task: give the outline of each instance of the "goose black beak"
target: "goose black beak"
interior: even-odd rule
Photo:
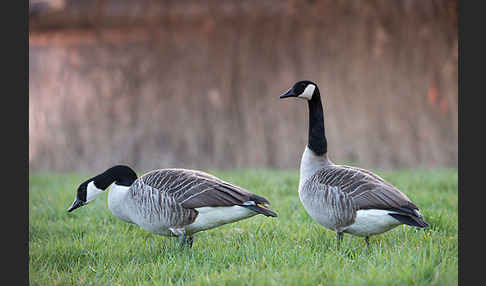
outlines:
[[[294,93],[294,89],[292,88],[286,93],[281,95],[280,97],[281,99],[284,98],[293,97],[297,97]]]
[[[80,200],[77,197],[76,199],[71,206],[71,207],[66,211],[71,212],[76,209],[84,205],[84,202]]]

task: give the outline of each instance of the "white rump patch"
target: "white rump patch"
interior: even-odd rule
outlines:
[[[99,189],[95,186],[94,181],[91,181],[87,186],[87,196],[86,198],[88,203],[92,201],[98,197],[98,196],[104,192],[104,190],[100,189]]]
[[[298,96],[300,98],[304,98],[308,100],[311,100],[316,86],[312,84],[308,84],[303,93]]]

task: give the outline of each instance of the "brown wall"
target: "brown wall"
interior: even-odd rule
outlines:
[[[457,119],[458,79],[457,3],[453,1],[414,1],[212,1],[202,6],[193,1],[166,2],[157,9],[135,10],[141,15],[158,10],[159,17],[148,17],[146,21],[70,26],[64,23],[57,28],[42,25],[42,18],[31,21],[29,56],[29,160],[31,170],[100,170],[117,163],[125,163],[141,170],[165,167],[211,168],[254,167],[297,168],[307,137],[307,105],[297,100],[282,101],[277,98],[297,80],[308,79],[318,82],[323,99],[330,156],[337,163],[351,163],[370,168],[437,167],[455,167],[457,163],[458,124]],[[62,17],[57,23],[70,20]],[[109,6],[102,11],[109,14]]]

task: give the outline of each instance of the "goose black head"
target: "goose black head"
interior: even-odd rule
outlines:
[[[282,98],[295,97],[305,99],[308,101],[309,114],[308,145],[309,149],[319,156],[321,156],[327,153],[327,140],[325,135],[324,120],[324,116],[320,94],[319,90],[316,84],[308,80],[297,81],[290,90],[279,97]]]
[[[316,84],[308,80],[302,80],[304,81],[299,81],[295,83],[293,87],[287,92],[286,93],[281,95],[280,98],[296,97],[299,98],[305,99],[310,101],[317,92],[318,94],[318,89]]]
[[[104,172],[94,177],[87,180],[79,185],[77,192],[76,199],[68,210],[70,212],[82,206],[87,204],[97,198],[101,194],[113,183],[124,186],[129,186],[137,179],[137,175],[130,167],[122,165],[117,165],[112,167]]]
[[[90,179],[80,184],[77,190],[77,194],[75,200],[71,206],[68,210],[68,212],[71,212],[76,209],[87,204],[92,201],[105,190],[99,189],[95,184],[93,179]]]

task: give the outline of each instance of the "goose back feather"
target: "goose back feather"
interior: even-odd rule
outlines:
[[[326,168],[319,170],[314,176],[314,180],[324,185],[338,187],[341,192],[347,195],[347,197],[353,200],[357,210],[362,209],[373,209],[396,210],[403,209],[403,211],[413,214],[412,210],[417,208],[408,198],[408,197],[393,186],[377,176],[368,171],[352,167],[340,165],[331,165]]]
[[[209,174],[198,171],[181,169],[164,169],[162,170],[156,170],[146,174],[134,183],[134,187],[132,193],[139,189],[135,186],[149,186],[174,199],[176,203],[185,208],[212,207],[242,205],[246,202],[253,201],[257,204],[268,204],[269,202],[264,198],[251,193],[242,188],[221,180],[216,177]]]

